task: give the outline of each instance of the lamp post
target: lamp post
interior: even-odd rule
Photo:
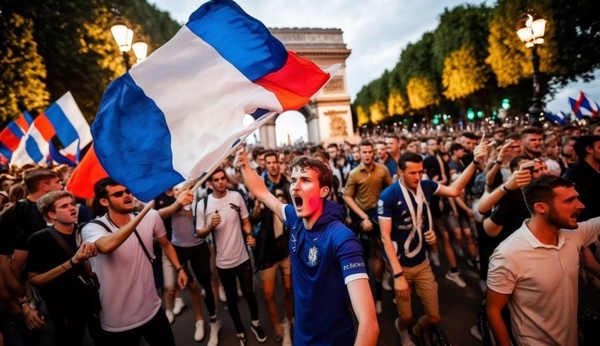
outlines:
[[[539,56],[537,52],[537,46],[544,43],[545,26],[547,21],[530,10],[522,16],[517,25],[517,34],[526,47],[531,49],[531,61],[533,65],[533,91],[532,104],[528,111],[530,118],[530,123],[533,125],[540,126],[544,116],[544,111],[540,95],[539,72]]]
[[[111,32],[114,39],[122,54],[124,63],[127,71],[132,67],[129,61],[129,53],[133,48],[133,50],[138,62],[144,60],[147,56],[148,45],[144,40],[142,36],[138,34],[136,40],[133,40],[134,32],[127,25],[121,16],[117,16],[114,20],[111,26]]]

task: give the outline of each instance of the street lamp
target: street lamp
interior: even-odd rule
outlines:
[[[532,104],[528,111],[530,118],[530,123],[533,125],[537,125],[541,126],[541,122],[543,119],[544,113],[540,96],[539,73],[539,56],[537,52],[537,46],[544,43],[545,26],[547,21],[530,10],[522,16],[517,25],[517,34],[522,42],[524,42],[526,47],[531,49],[532,54],[531,59],[533,66],[533,91]]]
[[[129,61],[129,51],[133,50],[138,62],[144,60],[147,56],[148,46],[141,35],[138,34],[135,43],[133,40],[134,34],[133,30],[129,28],[121,16],[117,16],[114,20],[111,26],[111,32],[114,39],[122,54],[124,63],[127,71],[132,67]]]
[[[146,59],[148,50],[148,45],[145,41],[143,37],[143,36],[138,34],[135,41],[133,42],[132,47],[138,63]]]

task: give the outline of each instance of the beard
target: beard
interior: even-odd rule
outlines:
[[[550,209],[548,214],[547,217],[547,222],[552,225],[558,228],[563,229],[577,229],[579,224],[575,223],[575,225],[571,225],[570,220],[570,218],[567,219],[559,217],[557,212],[554,207],[550,204]]]

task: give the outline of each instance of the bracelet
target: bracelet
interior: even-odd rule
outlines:
[[[20,302],[20,306],[22,309],[25,305],[25,304],[29,303],[29,299],[28,301],[27,297],[23,297]]]
[[[61,267],[66,271],[68,271],[68,270],[64,265],[64,263],[61,263]]]
[[[72,267],[75,267],[76,265],[74,261],[73,261],[71,257],[69,260],[69,264],[70,263]]]
[[[184,269],[184,267],[182,264],[177,270],[177,272],[179,272]]]
[[[479,161],[473,160],[472,163],[477,166],[478,165],[481,163]]]
[[[502,161],[497,160],[496,159],[495,164],[500,165],[504,164],[503,163]]]
[[[511,192],[509,191],[513,191],[506,188],[506,184],[503,184],[501,187],[502,191],[504,191],[506,193]]]
[[[403,276],[403,272],[399,272],[401,273],[394,274],[394,279],[397,278],[401,277]]]

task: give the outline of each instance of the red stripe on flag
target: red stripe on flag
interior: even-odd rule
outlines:
[[[97,158],[96,154],[92,145],[77,167],[74,170],[67,184],[66,189],[71,192],[76,196],[81,198],[90,199],[94,197],[94,184],[101,179],[108,177],[108,175],[101,165]]]
[[[16,124],[26,133],[29,129],[29,125],[23,114],[22,115],[18,117],[15,121]]]
[[[257,80],[255,83],[274,93],[282,105],[284,110],[295,110],[299,109],[310,101],[310,97],[316,93],[330,78],[329,74],[325,72],[314,63],[298,56],[292,52],[288,52],[288,58],[286,63],[281,69],[276,72],[271,73]]]
[[[22,139],[18,137],[7,127],[1,132],[0,133],[0,142],[4,144],[7,148],[13,152],[17,149],[21,140]]]
[[[56,133],[54,128],[44,113],[42,113],[34,120],[33,124],[38,130],[44,139],[48,142],[54,137]]]
[[[580,95],[574,106],[573,111],[576,115],[577,114],[579,110],[584,99],[584,95],[583,92],[580,91]]]

